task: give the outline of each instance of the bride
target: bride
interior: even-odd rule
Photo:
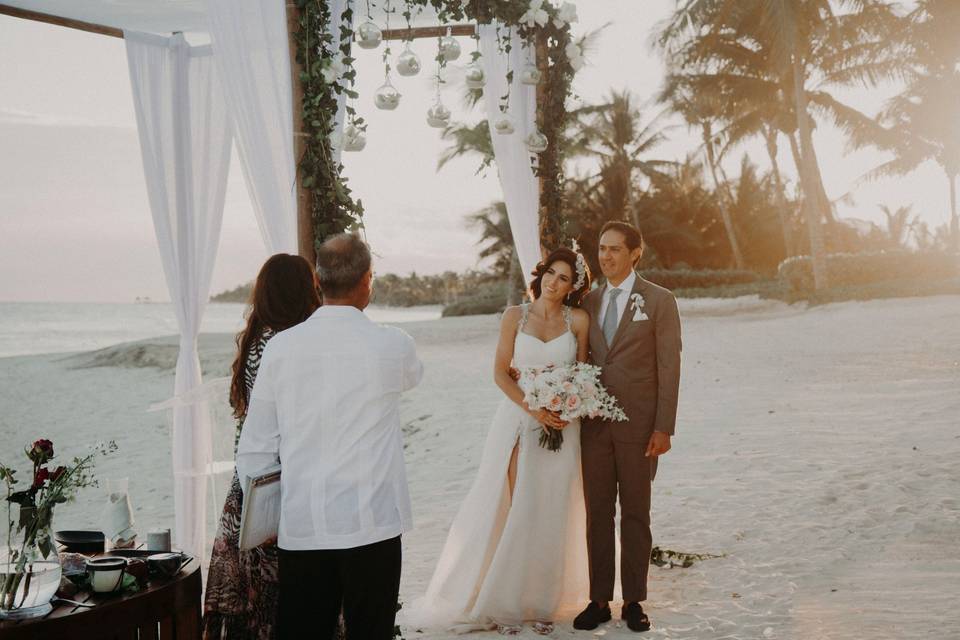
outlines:
[[[524,394],[511,374],[511,367],[520,368],[570,364],[587,359],[589,316],[578,306],[591,285],[584,257],[565,247],[551,253],[536,269],[530,287],[534,300],[531,304],[508,308],[503,315],[494,369],[494,379],[506,397],[493,418],[476,478],[451,527],[423,605],[431,618],[454,624],[459,631],[494,627],[507,636],[519,633],[524,622],[531,622],[536,633],[547,634],[553,630],[553,621],[565,610],[573,611],[588,589],[585,536],[585,515],[580,464],[579,422],[564,423],[557,415],[545,410],[532,410],[524,403]],[[538,442],[540,430],[562,429],[563,445],[557,453],[541,447]]]

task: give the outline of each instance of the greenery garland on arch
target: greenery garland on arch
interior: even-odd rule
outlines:
[[[352,3],[348,3],[342,19],[339,51],[335,51],[333,39],[325,30],[332,16],[327,0],[294,0],[300,15],[294,36],[303,92],[302,113],[305,142],[302,157],[298,159],[298,175],[302,185],[312,191],[312,218],[316,245],[332,234],[363,228],[363,205],[353,195],[342,174],[343,164],[335,161],[331,140],[339,95],[344,94],[351,100],[359,97],[353,88],[356,74],[350,52],[353,18]],[[541,241],[545,247],[556,247],[567,240],[563,192],[563,145],[558,143],[568,122],[566,104],[576,66],[582,61],[579,45],[572,40],[569,19],[572,3],[557,7],[546,0],[394,0],[394,4],[403,4],[408,12],[426,8],[436,11],[440,25],[471,21],[485,25],[497,20],[506,29],[514,29],[535,48],[542,79],[537,88],[538,127],[551,144],[532,160],[534,170],[541,179],[540,210]],[[347,106],[349,122],[362,130],[366,127],[351,107]]]

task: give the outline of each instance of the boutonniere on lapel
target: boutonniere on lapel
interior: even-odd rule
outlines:
[[[644,311],[645,303],[643,296],[639,293],[635,293],[630,296],[631,304],[631,309],[633,312],[632,321],[650,320]]]

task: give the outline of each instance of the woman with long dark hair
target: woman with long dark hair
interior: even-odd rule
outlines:
[[[546,636],[553,631],[553,621],[574,610],[586,588],[585,521],[579,447],[579,421],[564,423],[557,413],[529,407],[510,369],[568,365],[588,359],[589,315],[579,307],[591,284],[584,256],[564,247],[553,252],[535,268],[530,286],[531,303],[509,308],[503,314],[494,367],[494,380],[505,396],[490,426],[476,478],[453,523],[427,592],[421,616],[428,622],[454,623],[460,630],[495,627],[504,635],[520,634],[523,623],[531,623],[535,632]],[[563,445],[556,452],[538,445],[540,432],[563,428]]]
[[[223,510],[214,545],[208,575],[204,610],[203,637],[210,640],[271,640],[277,637],[278,585],[278,557],[276,544],[265,544],[248,551],[239,550],[239,533],[243,494],[236,471]],[[245,328],[236,336],[237,354],[232,366],[230,401],[237,423],[235,444],[239,439],[264,346],[277,333],[304,321],[322,304],[314,270],[305,258],[288,254],[276,254],[268,259],[260,270],[251,294]]]

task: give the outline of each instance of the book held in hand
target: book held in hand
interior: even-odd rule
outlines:
[[[243,506],[240,525],[239,548],[243,550],[249,550],[277,537],[281,510],[281,466],[276,464],[247,479],[243,494]]]

